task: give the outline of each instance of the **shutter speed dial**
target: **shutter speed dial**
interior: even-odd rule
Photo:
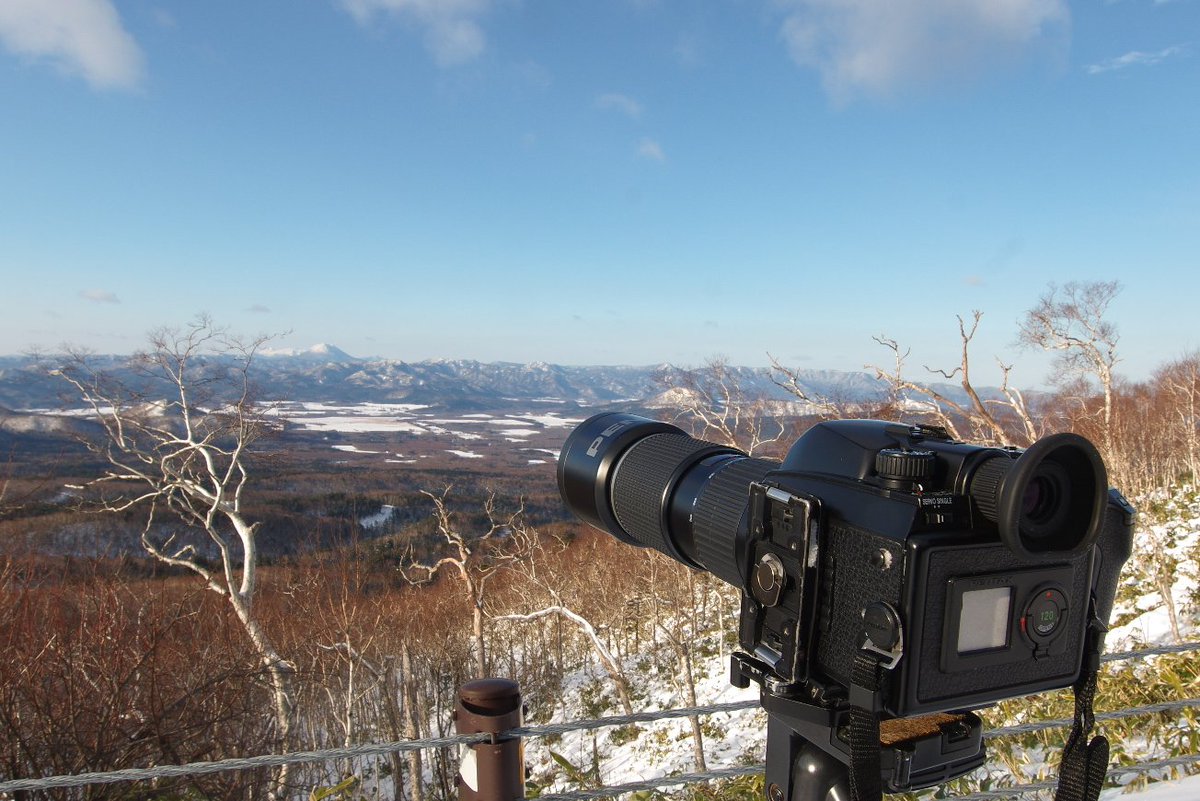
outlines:
[[[934,474],[936,458],[932,451],[908,450],[889,448],[878,451],[875,461],[875,470],[879,477],[886,482],[922,483],[932,478]]]

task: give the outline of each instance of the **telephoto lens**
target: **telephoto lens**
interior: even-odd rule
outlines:
[[[676,426],[630,414],[604,412],[581,423],[565,442],[558,464],[558,485],[564,501],[580,518],[630,544],[653,548],[687,565],[704,569],[733,585],[744,586],[746,577],[737,554],[739,532],[744,535],[749,486],[779,466],[779,462],[749,457],[740,450],[691,437]]]

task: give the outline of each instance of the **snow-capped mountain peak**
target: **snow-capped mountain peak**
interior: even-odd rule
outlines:
[[[284,358],[308,361],[331,362],[351,362],[360,361],[334,345],[326,343],[319,343],[307,348],[265,348],[259,353],[263,356],[270,358]]]

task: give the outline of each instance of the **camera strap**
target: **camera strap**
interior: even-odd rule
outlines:
[[[856,654],[853,667],[849,715],[850,766],[849,781],[852,801],[879,801],[882,797],[880,727],[879,713],[876,706],[885,660],[877,653],[861,649]]]
[[[1106,737],[1099,735],[1088,741],[1088,736],[1094,724],[1093,701],[1096,689],[1097,675],[1095,671],[1091,671],[1074,685],[1075,701],[1074,724],[1060,763],[1060,778],[1054,801],[1097,801],[1107,774],[1109,754],[1109,744]]]
[[[1097,801],[1107,775],[1110,742],[1102,735],[1087,739],[1095,725],[1094,702],[1096,694],[1103,625],[1089,631],[1086,661],[1083,673],[1073,686],[1074,698],[1074,722],[1060,765],[1060,777],[1053,801]],[[851,801],[882,801],[880,723],[877,696],[889,661],[877,651],[861,650],[855,655],[850,692],[849,725],[850,762],[849,777]]]
[[[1107,774],[1109,755],[1109,742],[1102,734],[1087,740],[1095,722],[1093,707],[1105,627],[1094,614],[1086,639],[1085,667],[1080,677],[1073,686],[1074,698],[1074,718],[1072,730],[1067,742],[1060,765],[1060,777],[1054,801],[1097,801]]]

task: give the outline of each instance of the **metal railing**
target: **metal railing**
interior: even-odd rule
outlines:
[[[496,743],[498,739],[551,737],[573,732],[754,709],[760,707],[757,699],[734,702],[543,725],[507,728],[498,734],[477,733],[415,740],[369,743],[350,747],[272,754],[204,762],[0,781],[0,798],[21,791],[40,791],[125,782],[147,781],[293,765],[326,763],[338,760],[387,755],[395,753]],[[630,783],[541,795],[539,801],[587,801],[624,794],[760,774],[764,765],[756,764],[654,778]],[[1110,768],[1108,778],[1139,776],[1180,767],[1200,766],[1200,752]],[[1200,698],[1185,698],[1096,714],[1098,723],[1146,715],[1200,707]],[[1042,781],[954,796],[959,801],[988,801],[1054,789],[1056,781]],[[1155,656],[1200,651],[1200,641],[1108,654],[1101,658],[1104,663]],[[1071,719],[1041,721],[989,730],[986,739],[1071,727]]]

